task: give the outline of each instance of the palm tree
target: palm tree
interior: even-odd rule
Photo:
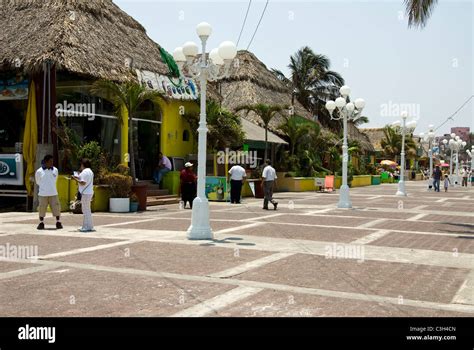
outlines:
[[[319,136],[320,129],[319,125],[316,123],[298,115],[295,115],[285,118],[285,122],[279,126],[279,130],[283,132],[289,140],[290,148],[290,156],[294,155],[297,147],[296,146],[301,143],[306,136],[315,137]]]
[[[398,156],[400,155],[402,146],[402,135],[397,132],[392,126],[387,126],[383,129],[384,137],[381,141],[381,145],[383,150],[384,156],[397,162]],[[413,158],[416,154],[416,145],[411,135],[406,135],[405,140],[405,151],[407,155],[407,158]]]
[[[218,103],[209,100],[206,105],[207,124],[208,130],[207,138],[208,140],[207,144],[209,149],[212,150],[223,149],[227,147],[238,146],[242,145],[244,138],[244,132],[241,125],[240,119],[238,116],[223,108]],[[198,112],[184,114],[183,117],[190,125],[195,140],[197,140],[198,133],[197,133],[200,117],[199,112]]]
[[[154,90],[150,90],[140,84],[131,81],[121,84],[105,80],[98,80],[92,85],[91,92],[96,95],[112,102],[119,116],[121,108],[125,108],[128,113],[128,129],[129,135],[128,139],[129,147],[129,157],[131,174],[134,186],[136,183],[136,173],[135,164],[133,123],[132,122],[133,118],[137,116],[137,111],[141,104],[148,100],[156,103],[160,100],[167,100],[162,94]]]
[[[289,68],[292,76],[288,79],[281,71],[274,69],[272,70],[276,77],[286,86],[292,90],[292,104],[294,104],[295,98],[308,110],[321,117],[321,122],[327,126],[329,126],[336,130],[340,128],[340,122],[332,121],[327,111],[324,106],[328,99],[334,99],[339,96],[338,91],[341,86],[344,85],[344,80],[340,74],[330,70],[330,60],[324,55],[314,53],[311,48],[305,46],[290,57],[290,61]]]
[[[358,127],[363,124],[369,123],[369,120],[367,116],[360,116],[360,117],[353,121],[351,122],[357,127]]]
[[[431,15],[438,0],[405,0],[406,12],[408,16],[408,23],[409,27],[417,27],[421,28],[425,27],[427,22]]]
[[[267,160],[268,129],[270,121],[278,114],[282,114],[283,110],[288,108],[288,106],[272,105],[268,105],[259,103],[261,104],[247,105],[243,105],[235,109],[236,112],[242,111],[246,111],[247,116],[249,112],[253,112],[260,117],[264,125],[265,133],[265,148],[264,159]]]

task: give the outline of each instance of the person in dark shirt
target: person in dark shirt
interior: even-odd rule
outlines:
[[[196,176],[193,170],[193,163],[187,162],[184,169],[180,172],[181,193],[181,197],[184,204],[184,208],[186,208],[186,203],[188,202],[190,203],[190,207],[192,210],[193,201],[196,196],[197,189],[196,182]]]
[[[433,183],[435,192],[440,192],[440,183],[442,176],[442,172],[439,166],[436,166],[433,172],[433,179],[434,179]]]

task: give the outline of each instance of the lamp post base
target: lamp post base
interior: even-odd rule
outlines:
[[[191,240],[210,240],[214,239],[212,230],[210,226],[209,215],[209,203],[207,199],[202,199],[197,197],[193,200],[192,219],[191,225],[187,231],[187,238]]]
[[[340,189],[339,201],[337,207],[340,208],[352,208],[352,205],[350,197],[349,186],[345,185],[342,185]]]
[[[400,181],[398,184],[398,191],[396,192],[396,196],[407,196],[405,188],[405,184],[404,181]]]

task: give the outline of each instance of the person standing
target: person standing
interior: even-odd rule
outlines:
[[[445,192],[447,192],[450,184],[450,180],[448,175],[446,174],[444,178],[444,186]]]
[[[466,167],[464,167],[462,171],[462,187],[467,187],[468,183],[468,180],[469,172],[468,172]]]
[[[197,189],[196,182],[197,178],[193,170],[193,163],[187,162],[184,169],[180,172],[181,192],[181,197],[184,204],[184,208],[186,208],[186,203],[189,201],[190,205],[191,210],[193,206],[193,201],[196,196]]]
[[[79,186],[79,191],[81,199],[81,204],[83,215],[83,223],[82,228],[79,229],[80,232],[90,232],[94,231],[91,209],[91,203],[93,195],[93,186],[94,174],[91,168],[91,163],[89,159],[83,158],[81,162],[80,170],[78,175],[73,176],[73,179],[77,181]]]
[[[264,193],[264,198],[263,209],[268,211],[268,204],[269,202],[273,204],[275,211],[277,208],[278,202],[273,200],[273,194],[275,183],[277,177],[275,169],[271,166],[271,162],[268,158],[265,163],[266,165],[263,170],[262,177],[262,185]]]
[[[441,170],[439,166],[436,166],[433,172],[433,183],[435,192],[440,192],[440,182],[442,178],[442,174]]]
[[[240,204],[241,200],[241,193],[243,184],[246,177],[246,172],[244,168],[236,163],[228,172],[230,174],[231,194],[231,203]]]
[[[153,178],[156,184],[160,184],[162,179],[164,175],[170,171],[171,171],[172,167],[170,159],[164,155],[163,154],[162,152],[159,152],[159,161],[158,168],[154,171],[153,176]]]
[[[62,229],[63,227],[60,221],[60,215],[61,211],[58,193],[56,185],[58,177],[58,169],[53,164],[54,160],[52,155],[46,155],[42,162],[42,166],[35,172],[35,181],[39,188],[38,198],[39,204],[38,208],[39,214],[39,219],[40,223],[37,227],[38,230],[44,230],[45,228],[44,219],[48,205],[50,206],[52,212],[56,219],[56,229]]]

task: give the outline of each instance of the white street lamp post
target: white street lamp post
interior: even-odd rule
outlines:
[[[424,143],[428,143],[429,151],[428,149],[429,165],[429,176],[431,179],[433,172],[433,141],[435,140],[434,125],[429,125],[429,132],[425,135],[423,132],[419,135]]]
[[[452,132],[450,141],[448,142],[446,139],[442,141],[445,145],[448,144],[451,151],[450,169],[450,173],[451,179],[454,185],[458,185],[459,183],[459,151],[465,147],[466,146],[466,142],[461,140],[459,136]],[[457,163],[456,164],[455,172],[456,176],[453,175],[453,162]],[[455,152],[454,158],[453,156],[453,152]]]
[[[206,44],[208,39],[212,32],[212,28],[207,22],[203,22],[197,25],[197,33],[201,41],[202,47],[202,53],[200,59],[194,62],[199,50],[197,45],[193,42],[186,42],[183,46],[175,49],[173,56],[179,67],[182,75],[183,68],[187,68],[188,73],[193,77],[198,77],[200,81],[201,96],[200,97],[200,119],[198,131],[198,167],[197,190],[197,197],[193,200],[192,217],[191,225],[188,229],[187,234],[188,239],[196,240],[203,239],[213,239],[213,233],[210,226],[209,213],[209,203],[205,194],[207,147],[207,133],[208,131],[206,119],[206,92],[207,80],[212,81],[223,78],[228,76],[231,62],[236,57],[237,51],[236,47],[232,42],[228,41],[223,42],[218,48],[212,50],[209,54],[209,60],[206,51]]]
[[[350,94],[351,90],[348,86],[341,86],[340,91],[341,97],[337,97],[335,101],[329,100],[326,104],[326,109],[330,112],[331,119],[336,120],[343,119],[343,157],[342,180],[342,184],[339,197],[338,208],[352,208],[352,204],[351,202],[347,176],[348,174],[348,159],[347,126],[348,120],[354,121],[361,117],[361,113],[365,105],[365,101],[362,99],[357,99],[353,102],[348,102],[348,98]],[[333,113],[337,108],[338,112],[336,116]]]
[[[400,176],[398,184],[398,189],[396,193],[397,196],[407,196],[405,184],[405,137],[408,132],[412,133],[416,127],[416,121],[414,120],[407,123],[408,114],[405,112],[401,112],[402,121],[397,121],[392,124],[392,126],[396,131],[402,135],[401,155],[400,168]]]
[[[471,159],[471,166],[470,164],[471,175],[469,180],[471,183],[472,186],[472,179],[474,175],[474,145],[472,145],[471,150],[466,150],[466,152],[469,156]]]

